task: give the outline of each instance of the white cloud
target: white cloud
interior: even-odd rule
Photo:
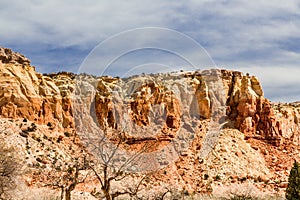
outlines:
[[[64,1],[56,0],[50,1],[31,1],[31,3],[23,1],[11,1],[9,4],[1,5],[4,12],[0,12],[1,20],[0,24],[6,27],[2,34],[2,39],[12,40],[22,36],[29,42],[33,40],[41,40],[47,43],[57,43],[56,45],[66,46],[73,45],[83,45],[90,42],[92,43],[99,42],[112,34],[131,28],[143,26],[166,26],[167,14],[171,12],[172,6],[168,6],[168,2],[154,1],[131,1],[129,2],[120,0],[116,1],[74,1],[66,0]]]
[[[299,43],[300,28],[300,3],[296,0],[286,0],[283,4],[281,0],[268,1],[252,0],[201,0],[174,1],[160,0],[133,0],[129,1],[117,0],[112,1],[106,0],[89,0],[85,1],[73,0],[56,0],[46,1],[32,0],[28,1],[16,0],[10,1],[0,1],[0,44],[15,47],[22,52],[32,49],[31,55],[39,58],[41,65],[49,63],[70,66],[71,61],[73,67],[75,60],[68,57],[73,54],[68,48],[74,46],[80,51],[90,49],[108,37],[122,31],[134,28],[151,26],[171,28],[183,32],[197,40],[201,45],[202,43],[219,66],[234,66],[242,70],[251,72],[262,77],[263,81],[271,95],[275,100],[275,89],[268,86],[273,84],[282,87],[293,84],[298,84],[298,78],[295,71],[289,69],[298,69],[300,62],[300,51],[290,47],[296,37]],[[263,75],[274,66],[278,69],[282,67],[287,70],[281,81],[274,79],[276,72],[280,78],[280,70],[273,70],[273,76]],[[46,49],[62,49],[66,49],[65,56],[55,56],[55,52],[49,55]],[[144,40],[155,35],[144,35]],[[83,59],[84,57],[74,59],[78,62]],[[296,90],[292,90],[296,96]],[[285,84],[285,80],[290,82]],[[40,69],[45,70],[42,66]]]

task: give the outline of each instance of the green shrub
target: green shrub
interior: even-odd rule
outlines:
[[[243,178],[239,178],[240,183],[241,182],[245,182],[247,179],[247,177],[241,177]]]
[[[216,181],[220,181],[221,179],[222,178],[218,175],[217,174],[214,180]]]
[[[204,180],[206,180],[210,177],[209,176],[208,174],[204,174]]]
[[[288,186],[286,190],[286,199],[289,200],[299,200],[300,198],[300,171],[299,162],[298,164],[295,160],[293,168],[291,169],[288,181]]]
[[[64,132],[64,134],[66,137],[70,137],[71,134],[68,132]]]
[[[32,123],[30,127],[27,128],[28,133],[29,132],[33,132],[37,130],[37,128],[36,124]]]

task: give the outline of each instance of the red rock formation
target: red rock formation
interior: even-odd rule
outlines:
[[[101,77],[98,81],[95,102],[95,108],[98,122],[102,129],[112,128],[113,129],[122,131],[121,125],[124,113],[126,113],[131,119],[132,125],[128,124],[125,126],[135,128],[149,127],[156,123],[162,123],[163,127],[161,131],[163,133],[171,135],[171,132],[176,132],[180,126],[180,109],[179,100],[175,97],[173,93],[166,88],[152,81],[142,84],[137,80],[133,80],[129,83],[124,82],[121,80],[108,77]],[[153,112],[154,107],[159,107],[162,112],[159,114],[164,115],[165,122],[160,121],[160,122],[153,121],[153,115],[158,114]],[[119,88],[122,88],[122,98],[115,94]],[[127,86],[129,90],[126,90]]]
[[[245,134],[246,138],[253,137],[260,137],[275,145],[280,145],[285,142],[294,141],[299,141],[299,124],[297,112],[297,108],[291,109],[289,111],[289,115],[285,115],[287,119],[282,119],[282,110],[277,110],[275,115],[273,107],[269,100],[263,97],[263,92],[260,84],[256,77],[248,75],[244,76],[240,73],[227,71],[223,71],[223,77],[225,81],[229,86],[229,90],[227,103],[228,109],[227,114],[229,118],[235,122],[235,127]],[[289,130],[285,127],[293,127],[293,134],[289,133]]]
[[[30,61],[22,55],[2,48],[0,50],[1,54],[0,59],[2,59],[2,63],[0,63],[0,116],[6,118],[25,118],[38,123],[43,124],[51,123],[54,127],[56,125],[60,128],[74,128],[71,109],[71,101],[70,94],[72,90],[72,78],[67,74],[62,74],[58,75],[53,79],[48,76],[43,76],[40,74],[35,72],[35,68],[29,65]]]
[[[168,85],[177,84],[181,94],[172,94],[173,91],[166,88],[153,81],[147,82],[141,85],[139,81],[145,80],[140,78],[131,78],[127,80],[131,88],[129,87],[131,98],[128,103],[131,117],[134,123],[139,126],[147,126],[151,123],[149,119],[153,107],[159,105],[161,112],[165,112],[165,128],[176,129],[180,128],[182,111],[187,112],[191,115],[198,115],[203,119],[208,119],[218,112],[218,107],[226,104],[228,118],[234,122],[235,126],[248,137],[260,137],[278,145],[290,141],[295,143],[299,142],[299,108],[298,104],[291,107],[278,105],[274,107],[268,100],[263,97],[263,92],[260,84],[256,77],[247,75],[245,76],[240,72],[224,70],[182,73],[180,80],[169,80]],[[4,48],[0,48],[0,116],[7,118],[24,118],[44,124],[51,123],[65,128],[74,129],[74,120],[72,114],[72,93],[74,89],[74,75],[70,73],[51,74],[46,76],[36,73],[34,67],[30,66],[30,60],[20,54]],[[99,124],[103,127],[117,128],[122,117],[121,108],[112,97],[112,92],[117,92],[120,79],[109,77],[103,77],[96,80],[97,88],[95,109]],[[194,103],[190,103],[190,111],[179,107],[185,104],[190,95],[194,95]],[[220,77],[223,84],[220,88],[209,82]],[[221,92],[227,95],[227,102],[222,103]],[[188,89],[181,88],[184,81],[192,87]],[[116,113],[113,109],[121,111]]]

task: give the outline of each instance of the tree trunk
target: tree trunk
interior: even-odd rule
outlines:
[[[111,196],[109,194],[105,194],[105,196],[106,200],[112,200]]]
[[[74,169],[76,170],[75,173],[74,177],[74,181],[70,184],[70,186],[65,189],[65,200],[71,200],[71,193],[75,188],[78,183],[78,180],[79,172],[78,168]]]
[[[63,200],[64,196],[64,189],[65,188],[61,187],[61,194],[60,199]]]
[[[108,191],[106,190],[102,190],[105,196],[106,200],[112,200],[111,196],[109,192],[109,189]]]
[[[73,190],[66,189],[65,194],[65,200],[71,200],[71,191]]]

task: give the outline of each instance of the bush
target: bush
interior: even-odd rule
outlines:
[[[38,129],[37,128],[36,124],[32,123],[31,122],[31,126],[27,128],[27,131],[30,132],[34,132]]]
[[[66,137],[70,137],[71,134],[69,132],[65,132],[64,134]]]
[[[9,192],[9,191],[13,190],[16,184],[15,182],[15,178],[17,175],[17,168],[18,166],[15,157],[15,151],[12,147],[8,147],[3,141],[0,137],[0,186],[0,199],[10,199]]]
[[[48,127],[52,127],[52,123],[50,122],[48,122],[47,125]]]
[[[217,174],[214,180],[216,181],[220,181],[221,179],[222,178],[218,175]]]
[[[208,174],[204,174],[204,180],[206,180],[210,177],[209,176]]]
[[[300,171],[299,162],[298,164],[295,160],[293,168],[291,169],[288,181],[288,186],[286,190],[286,199],[289,200],[299,200],[300,198]]]
[[[227,186],[224,185],[215,187],[213,190],[214,190],[213,194],[216,199],[223,200],[256,200],[263,199],[264,194],[257,188],[253,184],[249,183],[234,183],[236,184],[231,184]]]

